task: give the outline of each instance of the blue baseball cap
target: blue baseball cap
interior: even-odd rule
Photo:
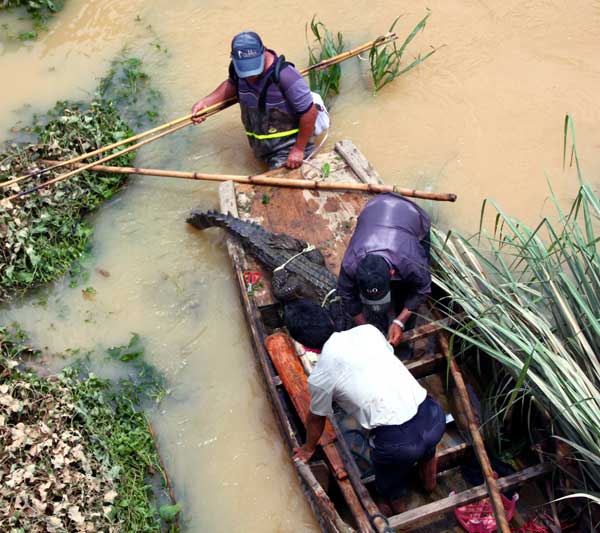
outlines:
[[[234,36],[231,45],[231,57],[236,73],[240,78],[244,78],[261,74],[264,68],[264,46],[261,39],[255,32],[249,31],[245,31]]]

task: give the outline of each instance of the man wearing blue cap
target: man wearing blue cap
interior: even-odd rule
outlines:
[[[273,50],[265,48],[260,37],[254,32],[246,31],[236,35],[231,42],[231,60],[228,79],[224,81],[211,93],[194,104],[191,114],[195,115],[201,110],[223,100],[237,96],[241,111],[241,116],[250,145],[256,157],[268,164],[269,168],[277,168],[285,165],[289,168],[298,168],[311,148],[309,141],[314,129],[317,112],[309,87],[299,72],[282,56],[278,56]],[[192,119],[196,124],[200,123],[206,118],[202,116]]]

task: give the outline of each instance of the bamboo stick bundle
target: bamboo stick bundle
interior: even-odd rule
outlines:
[[[260,175],[242,175],[212,174],[196,172],[168,170],[134,167],[123,167],[99,165],[95,163],[87,164],[72,163],[71,165],[79,167],[79,170],[89,169],[93,171],[123,174],[133,174],[203,181],[211,181],[222,182],[226,181],[263,186],[296,188],[331,191],[353,191],[377,194],[379,193],[392,192],[408,197],[439,201],[455,202],[458,197],[452,193],[441,193],[426,191],[421,191],[384,184],[322,181],[315,181],[302,179],[286,178],[282,176],[281,169],[277,169],[277,177],[272,176],[273,171]],[[49,181],[55,182],[72,173],[68,173]],[[11,200],[20,195],[16,194],[6,200]],[[54,165],[56,161],[45,161]]]
[[[118,148],[124,145],[165,130],[170,133],[177,130],[172,127],[182,124],[186,126],[192,124],[192,118],[202,117],[208,117],[233,105],[237,102],[237,97],[232,97],[200,110],[196,115],[189,114],[176,119],[130,137],[75,157],[67,161],[62,161],[51,167],[37,170],[25,175],[0,183],[0,188],[4,188],[39,175],[94,156],[104,152]],[[391,42],[397,38],[396,34],[391,32],[372,40],[359,46],[313,65],[300,71],[304,77],[312,71],[323,70],[348,59],[370,50],[373,46],[382,46]],[[122,152],[117,152],[111,157],[116,157]],[[102,159],[103,163],[109,159]],[[156,136],[152,140],[160,138]]]

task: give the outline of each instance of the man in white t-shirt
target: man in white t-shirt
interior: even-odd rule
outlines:
[[[435,449],[445,430],[445,416],[441,408],[395,356],[392,347],[381,332],[372,325],[361,325],[343,332],[334,332],[333,325],[326,311],[318,305],[306,300],[298,300],[287,305],[285,309],[285,323],[292,337],[309,349],[320,351],[320,356],[308,380],[311,403],[306,423],[307,433],[306,443],[300,448],[294,449],[295,456],[306,462],[313,454],[324,428],[326,417],[333,415],[332,405],[334,401],[370,432],[371,456],[376,476],[376,484],[380,493],[390,501],[398,513],[398,500],[405,492],[405,475],[418,462],[426,491],[435,489],[437,466]]]

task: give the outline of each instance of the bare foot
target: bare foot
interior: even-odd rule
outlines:
[[[394,500],[389,500],[390,505],[395,514],[400,514],[406,511],[406,505],[403,499],[404,498],[398,498]]]
[[[390,505],[383,501],[380,501],[376,502],[382,514],[383,514],[388,517],[392,516],[395,514],[393,510]]]
[[[434,455],[434,457],[419,464],[419,473],[424,489],[428,492],[432,492],[436,488],[437,480],[437,455]]]

